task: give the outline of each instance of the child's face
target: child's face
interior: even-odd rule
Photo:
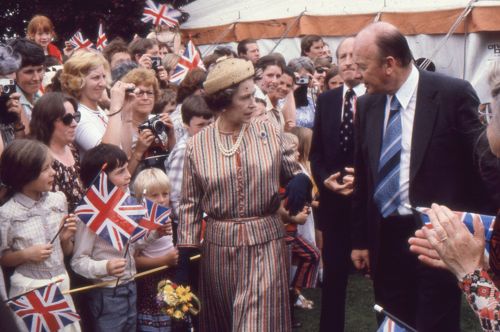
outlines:
[[[153,192],[146,195],[146,198],[162,206],[167,207],[170,205],[170,194],[168,190],[158,190]]]
[[[27,193],[27,192],[39,194],[52,190],[52,186],[54,181],[55,172],[52,166],[53,158],[49,153],[47,156],[45,161],[42,167],[41,173],[39,174],[38,178],[30,182],[23,187],[23,192]]]
[[[175,99],[173,99],[167,103],[164,107],[162,113],[165,113],[170,114],[174,111],[175,111],[177,104]]]
[[[194,116],[190,121],[189,125],[186,127],[187,131],[190,136],[193,136],[199,132],[204,128],[209,125],[214,121],[213,117],[209,119],[206,119],[202,117],[198,116]]]
[[[34,36],[34,41],[45,49],[46,49],[49,43],[51,42],[52,38],[52,33],[47,31],[39,30],[38,29],[36,33]]]
[[[131,177],[130,173],[128,170],[128,163],[125,163],[125,164],[119,167],[108,173],[108,177],[109,179],[115,186],[119,187],[125,191],[127,191],[130,183]]]

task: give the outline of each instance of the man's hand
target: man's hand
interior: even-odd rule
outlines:
[[[366,249],[353,249],[351,253],[351,258],[356,269],[361,271],[365,271],[368,274],[370,274],[370,270],[369,251]]]
[[[346,174],[342,177],[342,181],[340,182],[341,172],[335,173],[328,177],[324,182],[324,186],[328,189],[341,195],[348,196],[352,194],[354,187],[354,168],[345,167]]]

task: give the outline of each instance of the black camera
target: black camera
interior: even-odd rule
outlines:
[[[155,115],[144,122],[138,126],[138,129],[140,133],[142,130],[149,129],[153,134],[160,142],[163,146],[166,146],[168,141],[168,129],[166,125],[161,121],[160,115]]]
[[[16,92],[16,85],[14,79],[1,78],[0,81],[0,123],[7,124],[13,123],[19,120],[17,113],[7,112],[7,103],[11,95]]]
[[[304,85],[308,85],[309,83],[309,77],[307,76],[303,76],[299,77],[296,77],[295,82],[295,84],[302,86]]]
[[[156,71],[158,71],[158,67],[161,66],[161,57],[157,56],[151,56],[152,68],[153,69]]]

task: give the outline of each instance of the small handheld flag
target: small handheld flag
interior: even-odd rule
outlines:
[[[200,68],[205,70],[201,57],[195,47],[194,43],[190,39],[186,46],[184,53],[179,60],[170,80],[170,82],[179,85],[185,77],[190,70],[196,68]]]
[[[92,47],[93,43],[89,40],[83,37],[81,31],[78,31],[71,37],[69,41],[75,49],[75,50],[82,49],[88,49]]]
[[[30,332],[54,332],[59,330],[65,326],[71,324],[80,320],[80,316],[72,309],[62,294],[56,282],[51,284],[38,288],[9,300],[7,303],[14,313],[23,320]]]
[[[166,224],[170,218],[171,210],[170,208],[164,207],[145,198],[146,213],[144,217],[139,220],[139,224],[132,236],[131,241],[134,242],[144,237],[145,235],[161,226]]]
[[[170,27],[175,27],[179,25],[178,19],[182,16],[181,12],[166,4],[161,4],[157,5],[151,0],[147,0],[146,5],[143,12],[143,16],[140,20],[145,23],[152,21],[155,26],[160,26],[158,25],[164,24]]]
[[[382,314],[386,316],[383,322],[376,331],[378,332],[417,332],[416,330],[407,324],[385,310],[380,305],[374,304],[374,310],[378,313]]]
[[[84,196],[77,207],[75,213],[86,225],[90,229],[102,238],[109,242],[116,250],[121,251],[129,240],[138,225],[139,220],[144,216],[146,212],[145,208],[136,201],[127,193],[120,188],[115,186],[109,181],[106,173],[101,171]]]
[[[103,29],[103,25],[104,24],[100,23],[98,29],[98,35],[96,43],[96,48],[100,51],[102,52],[107,45],[107,37]]]

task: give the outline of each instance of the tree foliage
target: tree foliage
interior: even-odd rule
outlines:
[[[152,28],[150,23],[146,24],[141,21],[142,13],[146,0],[1,0],[0,21],[0,38],[4,41],[13,38],[26,35],[26,28],[30,19],[37,14],[47,15],[54,24],[58,37],[56,43],[61,47],[76,31],[80,30],[86,38],[96,41],[99,22],[103,23],[108,40],[118,36],[130,41],[135,33],[143,36]],[[155,3],[171,3],[177,8],[195,0],[161,1],[156,0]]]

